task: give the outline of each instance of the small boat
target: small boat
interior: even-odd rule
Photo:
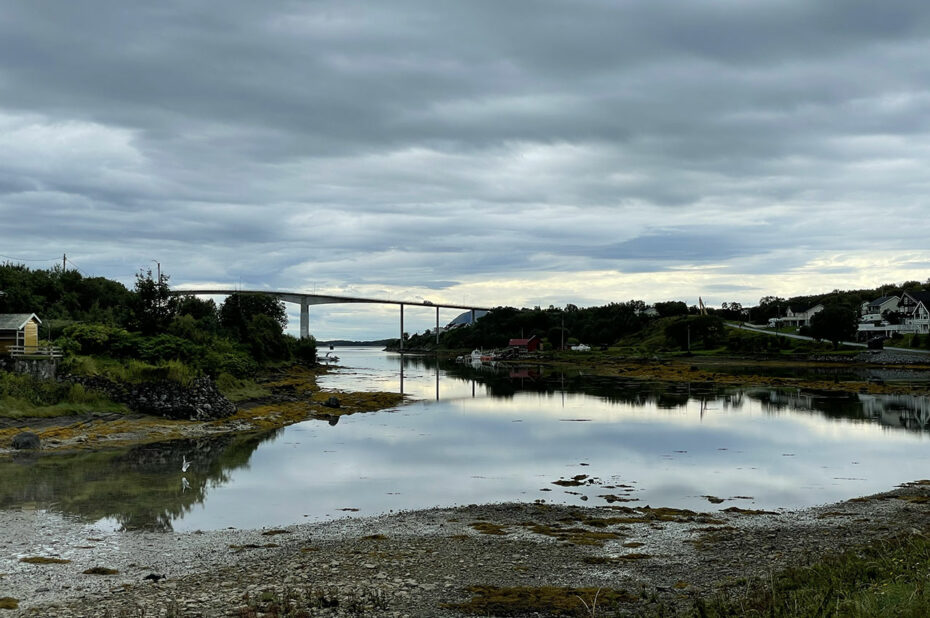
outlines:
[[[471,352],[470,359],[472,363],[484,363],[491,362],[497,360],[497,355],[493,352],[485,352],[479,349],[476,349]]]
[[[330,352],[326,352],[326,354],[320,359],[326,362],[335,362],[339,361],[339,357],[334,354]]]

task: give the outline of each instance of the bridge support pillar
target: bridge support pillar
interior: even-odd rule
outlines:
[[[400,351],[403,352],[404,346],[404,306],[402,302],[400,305]]]
[[[436,324],[435,333],[436,343],[438,347],[439,341],[439,315],[440,309],[438,305],[436,308]]]
[[[309,339],[309,302],[307,298],[302,298],[300,302],[300,339]]]

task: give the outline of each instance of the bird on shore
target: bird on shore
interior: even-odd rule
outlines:
[[[182,473],[187,471],[189,467],[191,462],[187,461],[186,459],[186,455],[182,455],[182,462],[181,469]]]

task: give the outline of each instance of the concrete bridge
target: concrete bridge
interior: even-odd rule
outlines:
[[[436,311],[436,338],[437,344],[439,337],[439,316],[440,308],[462,309],[471,311],[474,324],[476,311],[490,311],[492,308],[444,303],[434,303],[430,301],[406,301],[386,299],[378,299],[320,294],[270,290],[249,290],[222,288],[198,288],[194,289],[175,289],[170,292],[175,295],[221,295],[228,296],[234,294],[266,295],[275,297],[284,301],[300,305],[300,338],[309,338],[309,309],[310,305],[355,303],[359,304],[388,304],[399,305],[400,311],[400,348],[403,349],[404,318],[404,306],[434,307]]]

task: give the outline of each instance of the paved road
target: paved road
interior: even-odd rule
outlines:
[[[743,326],[733,323],[726,323],[726,326],[736,329],[749,331],[772,336],[780,336],[793,339],[812,341],[816,341],[814,338],[795,334],[777,333],[773,331],[751,326]],[[920,354],[930,354],[930,350],[925,350],[885,346],[883,350],[890,351]],[[867,344],[855,342],[847,342],[845,341],[840,343],[847,346],[867,348]]]

